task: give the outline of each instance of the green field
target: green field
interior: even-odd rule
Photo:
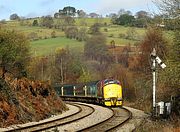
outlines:
[[[83,50],[84,44],[85,43],[74,40],[63,37],[56,37],[58,38],[54,38],[39,40],[31,42],[31,47],[32,55],[35,56],[39,56],[44,55],[53,54],[57,48],[66,48],[68,47],[71,51],[78,52],[82,52]]]
[[[68,46],[70,50],[81,52],[83,51],[83,48],[84,42],[80,42],[76,40],[73,40],[66,38],[64,33],[62,30],[58,29],[51,28],[51,29],[43,27],[38,27],[32,26],[33,19],[29,20],[21,21],[7,21],[6,24],[3,24],[3,27],[7,29],[13,29],[22,32],[28,37],[33,33],[36,34],[36,39],[35,41],[31,41],[31,49],[32,55],[38,55],[36,56],[43,55],[47,55],[54,52],[56,48],[65,48]],[[101,25],[101,32],[106,35],[107,39],[107,45],[109,45],[112,40],[114,40],[116,45],[125,45],[129,44],[133,45],[141,39],[127,39],[126,37],[128,35],[128,31],[133,29],[131,28],[133,27],[126,27],[112,24],[110,18],[75,18],[75,26],[79,27],[83,27],[89,30],[90,26],[94,24],[95,23],[100,23]],[[145,34],[145,29],[141,28],[133,28],[135,31],[138,38],[143,38],[144,32]],[[51,33],[55,30],[56,38],[51,38]],[[54,19],[55,24],[57,20],[58,19]],[[125,37],[120,37],[120,35],[126,36]]]
[[[103,25],[106,23],[108,25],[112,24],[111,23],[110,20],[111,22],[110,18],[79,18],[75,19],[75,24],[78,26],[83,26],[81,25],[86,24],[86,26],[90,27],[91,26],[95,23],[99,23]]]
[[[8,29],[15,30],[22,32],[28,37],[28,35],[32,33],[36,33],[38,37],[39,38],[43,38],[47,37],[45,38],[49,38],[51,37],[51,33],[54,31],[56,32],[56,36],[64,36],[64,32],[61,31],[56,29],[49,29],[44,27],[28,26],[22,26],[18,23],[15,21],[10,22],[12,21],[8,22],[8,23],[4,25],[4,28]]]
[[[133,29],[136,33],[135,33],[138,38],[142,38],[143,37],[145,33],[145,29],[139,28],[126,27],[122,26],[115,25],[111,26],[103,27],[101,29],[101,32],[105,34],[107,38],[107,44],[110,44],[111,41],[114,40],[117,46],[118,45],[123,45],[132,44],[132,45],[137,42],[138,42],[137,40],[133,40],[120,37],[120,34],[126,36],[127,36],[128,32],[128,31]],[[103,30],[107,29],[107,31],[106,32]]]

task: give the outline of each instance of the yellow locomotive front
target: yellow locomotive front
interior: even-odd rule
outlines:
[[[107,106],[122,106],[122,88],[119,81],[110,79],[106,79],[106,80],[101,81],[101,88],[99,88],[99,95],[101,96],[103,104]]]

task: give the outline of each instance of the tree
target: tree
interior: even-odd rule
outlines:
[[[131,11],[127,11],[124,9],[120,9],[118,12],[118,16],[124,15],[125,14],[132,15],[132,12]]]
[[[164,36],[163,37],[163,33],[162,30],[161,30],[157,28],[148,28],[148,29],[145,35],[144,40],[141,41],[140,46],[140,51],[142,52],[139,56],[139,62],[137,66],[141,72],[146,74],[150,73],[151,68],[150,65],[150,55],[153,49],[154,48],[155,48],[159,57],[163,60],[165,60],[165,58],[167,55],[167,48],[168,42]]]
[[[124,14],[126,14],[126,13],[125,9],[120,9],[118,12],[118,16],[120,16]]]
[[[180,7],[179,8],[180,4],[179,0],[160,0],[162,1],[156,0],[155,3],[157,7],[158,7],[162,14],[164,14],[170,18],[178,18],[179,17]]]
[[[77,10],[78,17],[83,18],[86,16],[86,12],[85,12],[82,10]]]
[[[168,19],[167,21],[168,23],[166,24],[170,25],[170,29],[176,30],[180,30],[179,14],[180,10],[180,4],[179,0],[162,0],[160,1],[156,0],[156,4],[160,11],[161,11],[161,15],[166,16],[166,19]]]
[[[98,14],[93,12],[94,13],[90,13],[89,16],[92,18],[98,18],[100,16]]]
[[[82,74],[79,78],[78,81],[79,83],[86,82],[90,82],[92,78],[89,72],[86,70],[82,68]]]
[[[61,29],[63,32],[64,28],[64,19],[63,18],[61,19],[62,18],[58,19],[55,21],[55,28],[57,29]]]
[[[75,56],[75,55],[70,54],[69,49],[67,48],[65,49],[58,49],[56,50],[55,59],[55,78],[57,82],[61,82],[62,84],[65,83],[76,83],[76,79],[77,81],[80,76],[81,76],[82,72],[82,67],[83,67],[81,62],[80,59],[76,59]]]
[[[52,28],[54,23],[53,18],[50,16],[46,16],[41,18],[42,20],[41,21],[41,25],[49,28]]]
[[[75,22],[74,18],[70,17],[71,16],[68,16],[64,17],[64,25],[68,26],[72,26],[76,23]]]
[[[87,38],[87,32],[86,28],[80,28],[78,31],[78,35],[76,37],[77,40],[82,41],[86,40]]]
[[[105,60],[106,60],[107,51],[106,38],[103,34],[99,33],[100,34],[95,34],[93,35],[88,39],[87,40],[85,43],[84,50],[85,56],[94,60],[97,60],[101,62],[101,63]]]
[[[73,54],[72,57],[70,61],[68,64],[67,73],[68,83],[73,83],[71,82],[76,83],[77,83],[77,81],[81,76],[83,72],[82,69],[83,71],[82,67],[83,67],[82,63],[79,58],[77,58],[73,57]]]
[[[91,29],[89,29],[91,34],[99,34],[100,32],[100,24],[98,23],[93,24],[90,28]]]
[[[68,6],[66,7],[64,7],[63,10],[60,10],[60,13],[66,16],[75,16],[76,10],[74,7]]]
[[[135,20],[134,16],[126,14],[121,15],[118,19],[117,17],[116,24],[129,26],[133,26],[133,24]]]
[[[111,21],[113,24],[117,24],[117,21],[118,15],[114,13],[110,14]]]
[[[39,24],[38,25],[38,20],[34,20],[32,25],[34,26],[38,26]]]
[[[55,21],[55,26],[54,24],[55,28],[62,29],[60,30],[65,31],[66,30],[68,26],[74,26],[75,25],[75,21],[73,17],[67,16],[60,16],[60,18]]]
[[[111,22],[114,24],[124,25],[128,26],[132,26],[135,19],[131,12],[132,11],[127,11],[124,9],[120,9],[117,14],[114,13],[110,14],[111,18]]]
[[[148,22],[146,18],[138,18],[140,19],[136,19],[134,23],[135,26],[140,28],[144,28],[147,27]]]
[[[59,18],[59,13],[56,12],[54,15],[54,18]]]
[[[21,18],[15,13],[11,15],[10,16],[10,20],[19,20]]]
[[[150,21],[151,18],[150,17],[149,13],[145,11],[139,11],[136,13],[136,17],[137,17],[135,22],[135,26],[140,27],[147,27],[147,25]]]
[[[173,41],[172,45],[169,45],[169,51],[167,56],[167,60],[165,63],[168,65],[166,69],[165,67],[165,73],[164,71],[161,75],[161,83],[164,84],[165,93],[167,94],[163,95],[166,97],[171,95],[180,95],[179,89],[180,87],[180,79],[179,81],[180,75],[180,27],[179,14],[180,10],[179,6],[180,4],[179,0],[163,0],[159,1],[155,1],[157,6],[160,10],[163,15],[166,15],[169,20],[171,26],[173,30],[172,31],[174,32]]]
[[[136,15],[137,19],[142,18],[148,18],[149,17],[149,13],[145,11],[139,11],[135,13],[137,14]]]
[[[107,16],[110,18],[114,17],[115,15],[117,18],[117,14],[115,13],[111,13]]]
[[[28,60],[29,54],[29,43],[26,38],[22,33],[14,31],[0,29],[0,63],[3,69],[6,69],[11,71],[14,67],[13,68],[14,64],[17,64],[17,61],[22,67],[21,71],[26,65]]]
[[[180,84],[180,52],[180,32],[175,32],[172,45],[169,45],[169,51],[167,56],[167,60],[165,62],[167,66],[164,70],[164,71],[160,73],[160,82],[163,86],[161,87],[166,94],[162,95],[166,98],[167,97],[180,95],[180,90],[179,92]]]
[[[138,33],[135,29],[134,27],[131,27],[127,30],[126,35],[126,39],[135,40],[137,39]]]
[[[78,31],[77,27],[68,27],[65,31],[65,33],[66,37],[72,39],[76,39],[78,32]]]
[[[74,7],[67,6],[69,7],[64,7],[63,10],[67,15],[67,16],[71,15],[69,16],[75,16],[76,10]]]

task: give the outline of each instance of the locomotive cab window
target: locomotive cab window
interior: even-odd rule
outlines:
[[[119,84],[121,83],[117,80],[110,80],[106,79],[108,80],[104,80],[104,85],[111,84]]]

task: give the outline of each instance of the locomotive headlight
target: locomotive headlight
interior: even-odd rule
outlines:
[[[123,99],[121,98],[116,99],[119,101],[120,101]]]
[[[110,98],[105,98],[105,101],[110,101]]]

